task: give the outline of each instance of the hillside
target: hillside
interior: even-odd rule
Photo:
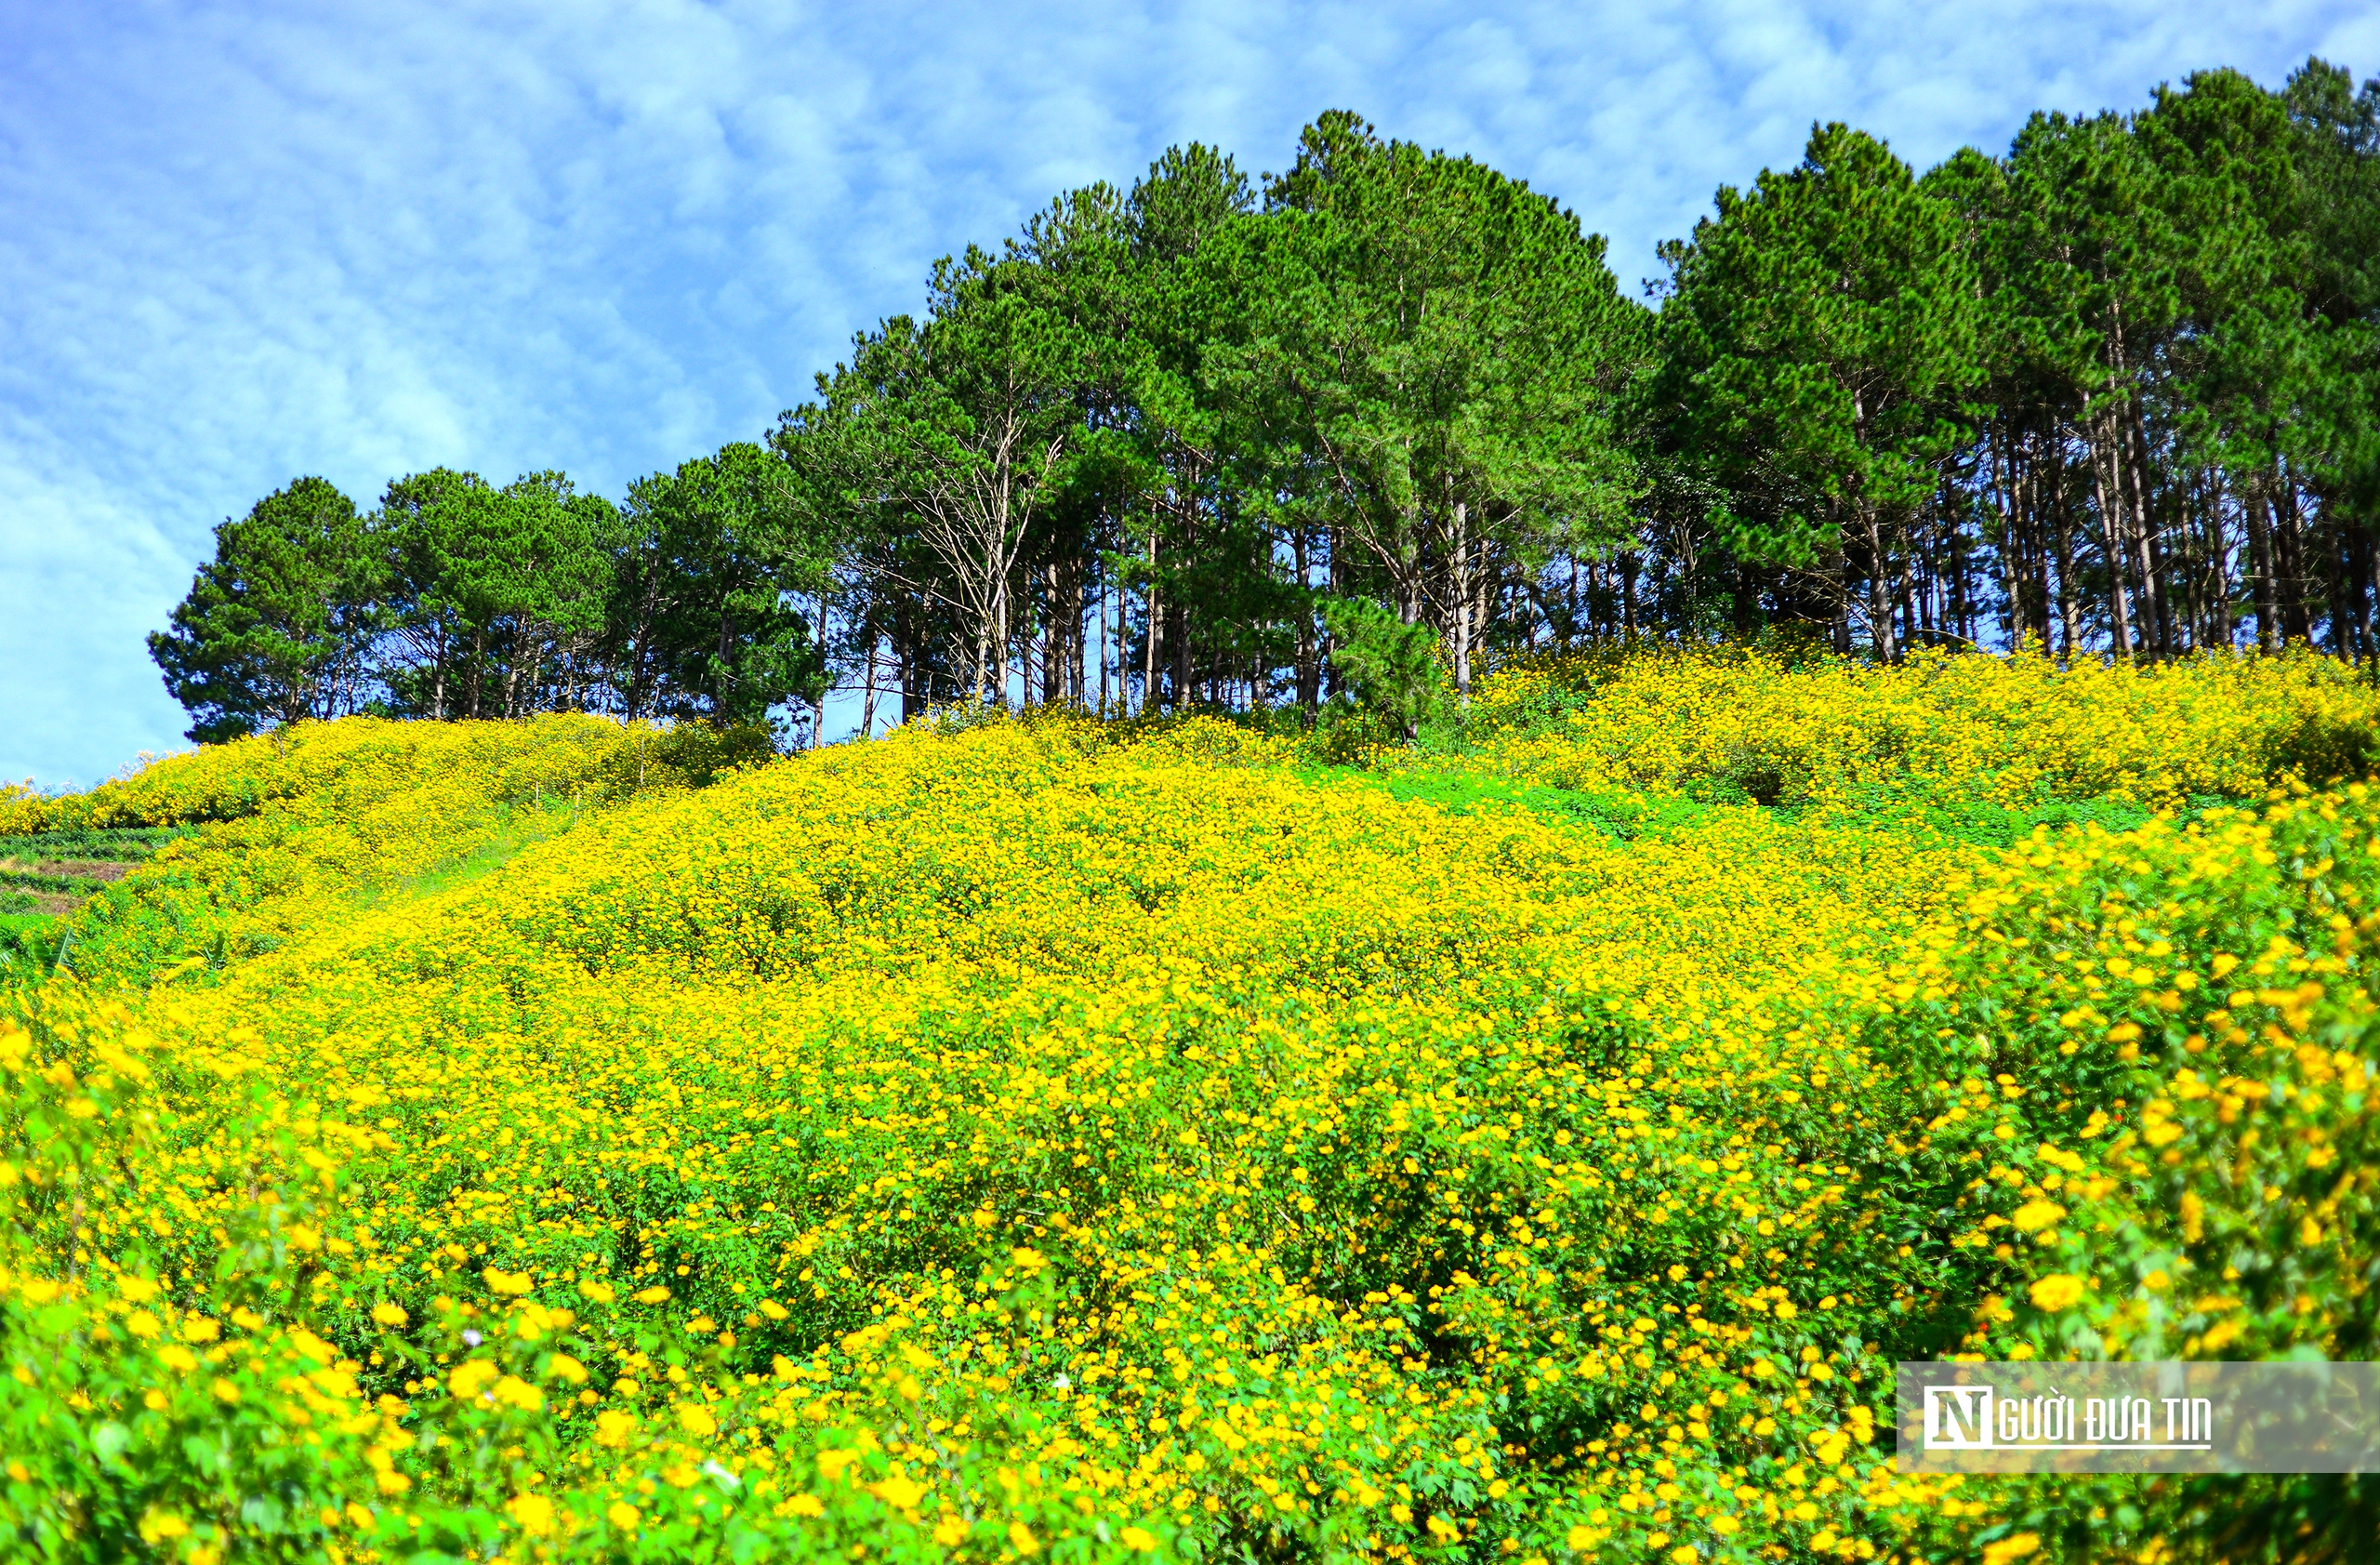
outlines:
[[[2373,1331],[2372,958],[2380,913],[2380,798],[2367,783],[2380,689],[2334,660],[2215,655],[2142,670],[1922,654],[1898,668],[1649,651],[1518,667],[1483,681],[1463,729],[1416,753],[1209,717],[1112,724],[1058,712],[911,723],[888,739],[766,760],[728,737],[564,716],[469,724],[340,720],[200,749],[84,795],[0,802],[0,852],[38,906],[19,917],[1,1024],[1,1524],[53,1558],[1023,1558],[1750,1559],[2249,1557],[2180,1518],[2212,1509],[2254,1536],[2370,1537],[2374,1515],[2350,1480],[1913,1479],[1890,1469],[1893,1363],[1929,1357],[2364,1357]]]

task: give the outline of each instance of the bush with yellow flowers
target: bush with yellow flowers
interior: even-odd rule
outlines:
[[[1923,648],[1896,667],[1752,645],[1617,650],[1526,662],[1485,682],[1474,703],[1474,723],[1497,770],[1577,789],[1711,789],[1769,805],[1872,803],[1880,790],[2001,804],[2091,798],[2174,806],[2192,797],[2259,794],[2269,778],[2286,772],[2313,778],[2360,776],[2380,761],[2380,690],[2366,671],[2298,647],[2281,657],[2215,651],[2148,666],[2085,659],[2065,668],[2031,648],[2005,659]]]
[[[1319,769],[1299,742],[1210,718],[1153,724],[970,717],[803,756],[633,783],[636,734],[592,725],[327,726],[190,758],[143,797],[236,799],[77,917],[82,961],[5,1002],[0,1525],[57,1558],[1320,1558],[1706,1561],[2191,1557],[2213,1514],[2351,1528],[2355,1495],[2252,1479],[2208,1487],[1916,1479],[1891,1472],[1893,1363],[1939,1356],[2359,1355],[2369,1335],[2368,947],[2380,913],[2380,795],[2347,776],[2364,685],[2308,657],[2134,673],[1945,657],[1901,670],[1651,654],[1487,683],[1467,753],[1370,774]],[[2003,812],[2090,806],[1995,848],[1940,821],[1957,796]],[[1760,734],[1795,783],[1754,803],[1742,760]],[[2060,738],[2039,755],[1992,728],[2018,717]],[[99,825],[140,826],[137,776]]]
[[[570,829],[586,810],[634,796],[695,789],[774,753],[765,729],[626,726],[579,715],[551,714],[516,723],[409,723],[370,719],[305,724],[164,759],[83,795],[0,797],[0,838],[95,840],[165,827],[206,826],[205,843],[168,839],[149,855],[137,886],[112,886],[81,913],[65,953],[70,970],[103,983],[139,981],[178,959],[218,966],[280,944],[310,921],[343,915],[359,898],[421,891],[425,875],[443,882],[482,871],[530,842]]]

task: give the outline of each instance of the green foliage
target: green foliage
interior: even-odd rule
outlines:
[[[2378,666],[2372,564],[2380,537],[2380,287],[2367,256],[2380,229],[2380,87],[2317,59],[2271,92],[2233,70],[2196,72],[2135,113],[2032,116],[2003,154],[1964,148],[1921,177],[1876,139],[1839,123],[1814,126],[1799,165],[1719,190],[1712,216],[1664,248],[1658,314],[1622,295],[1598,238],[1554,200],[1475,161],[1386,137],[1349,110],[1320,114],[1261,192],[1228,154],[1198,143],[1167,149],[1128,191],[1103,181],[1062,192],[1010,237],[937,261],[921,310],[879,321],[771,433],[638,481],[621,510],[546,471],[503,485],[441,469],[391,483],[349,573],[346,533],[284,494],[229,535],[157,654],[212,737],[336,709],[449,718],[568,710],[799,730],[838,686],[896,701],[903,720],[961,699],[1161,710],[1292,706],[1310,725],[1350,679],[1316,597],[1372,599],[1437,637],[1458,697],[1505,657],[1601,643],[1748,641],[1782,629],[1891,663],[1922,647],[2041,645],[2063,660],[2307,643]],[[1342,712],[1322,724],[1348,756],[1372,741]],[[1792,779],[1745,776],[1745,797],[1790,802]]]
[[[1740,497],[1730,541],[1741,552],[1808,568],[1864,550],[1871,591],[1867,614],[1878,656],[1897,655],[1890,578],[1911,512],[1938,486],[1938,463],[1955,447],[1960,431],[1950,416],[1961,394],[1980,378],[1976,277],[1952,207],[1927,192],[1884,144],[1839,124],[1814,128],[1801,166],[1782,175],[1765,172],[1748,193],[1722,187],[1716,218],[1699,223],[1692,243],[1677,251],[1673,290],[1660,318],[1669,398],[1685,439],[1718,465],[1715,479]]]
[[[0,835],[0,986],[37,981],[56,970],[73,944],[72,913],[87,898],[102,893],[114,879],[167,844],[194,834],[189,826],[82,828]]]
[[[1491,814],[1501,809],[1518,809],[1547,820],[1578,827],[1614,842],[1656,841],[1686,832],[1707,821],[1714,805],[1708,800],[1688,796],[1565,789],[1529,783],[1495,774],[1461,771],[1425,764],[1408,769],[1346,768],[1341,773],[1323,771],[1316,775],[1378,789],[1395,800],[1431,803],[1455,816]],[[1739,799],[1722,799],[1718,803],[1745,802]]]
[[[0,987],[37,981],[54,969],[66,931],[63,921],[46,913],[0,909]]]
[[[1206,352],[1217,390],[1275,418],[1302,458],[1288,482],[1312,487],[1384,577],[1386,594],[1410,620],[1428,603],[1458,605],[1435,616],[1450,649],[1456,687],[1466,690],[1484,630],[1471,607],[1480,584],[1507,564],[1531,567],[1557,542],[1581,553],[1616,537],[1637,485],[1633,461],[1620,441],[1618,391],[1642,353],[1645,312],[1620,296],[1596,237],[1556,203],[1475,162],[1380,138],[1358,115],[1327,113],[1302,134],[1297,163],[1269,184],[1265,218],[1225,227],[1208,254],[1230,279],[1236,313]]]
[[[612,613],[621,657],[623,710],[631,721],[649,716],[703,720],[721,728],[768,723],[773,710],[788,702],[817,703],[828,678],[819,628],[785,601],[793,589],[820,590],[830,542],[806,526],[788,468],[757,444],[739,443],[631,484],[626,513],[627,543],[613,587]]]
[[[819,403],[787,413],[774,438],[822,512],[896,555],[913,553],[929,568],[932,595],[954,617],[963,641],[964,694],[978,699],[1006,696],[1006,662],[1022,615],[1016,577],[1029,542],[1083,451],[1072,434],[1076,408],[1067,390],[1100,374],[1100,358],[1114,348],[1083,317],[1122,243],[1113,192],[1080,192],[1026,235],[1042,261],[974,248],[935,263],[928,317],[897,316],[855,339],[852,362],[818,378]],[[907,551],[884,536],[886,529],[912,542]]]
[[[1415,741],[1423,724],[1444,703],[1444,671],[1437,657],[1438,640],[1426,625],[1406,623],[1376,603],[1359,599],[1327,600],[1321,610],[1334,636],[1334,662],[1359,707],[1385,721],[1405,743]]]
[[[374,541],[388,561],[388,593],[383,606],[382,676],[393,710],[434,719],[502,717],[582,706],[599,683],[588,658],[606,630],[605,613],[623,523],[608,501],[576,494],[571,480],[558,472],[532,473],[500,489],[473,474],[443,469],[393,481],[371,522]]]
[[[610,758],[602,775],[609,791],[617,798],[669,788],[706,788],[735,770],[766,763],[777,754],[775,737],[770,729],[755,723],[720,728],[706,724],[682,723],[665,729],[640,729]]]
[[[258,502],[246,517],[216,527],[214,559],[201,566],[189,595],[169,618],[169,628],[148,638],[169,691],[196,719],[188,736],[204,743],[235,737],[272,724],[340,715],[357,710],[370,630],[368,605],[374,594],[374,567],[354,503],[324,480],[309,476]]]
[[[69,860],[127,863],[142,861],[165,845],[192,834],[192,828],[179,824],[161,826],[86,827],[16,834],[0,834],[0,860],[11,859],[28,862]]]

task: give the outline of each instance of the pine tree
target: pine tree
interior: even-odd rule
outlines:
[[[356,710],[368,681],[364,660],[374,630],[377,577],[353,502],[324,479],[306,476],[258,502],[245,518],[222,522],[215,531],[215,558],[199,568],[189,595],[172,613],[168,629],[147,639],[169,691],[195,719],[187,736],[197,742],[216,742],[311,718],[326,719]]]

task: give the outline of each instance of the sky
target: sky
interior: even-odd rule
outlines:
[[[0,778],[85,786],[182,741],[187,717],[165,693],[143,643],[183,595],[218,523],[298,475],[321,474],[368,506],[390,476],[446,465],[505,479],[550,467],[616,498],[630,479],[767,430],[865,326],[919,304],[935,257],[1004,237],[1059,191],[1102,179],[1128,185],[1167,144],[1203,139],[1259,172],[1288,164],[1299,128],[1326,108],[1355,108],[1386,134],[1474,156],[1559,198],[1605,235],[1623,285],[1657,273],[1656,243],[1688,232],[1719,186],[1794,163],[1814,120],[1844,120],[1881,136],[1921,168],[1968,144],[2000,152],[2031,111],[2139,107],[2158,83],[2226,63],[2274,86],[2310,54],[2380,73],[2380,10],[2366,0],[1973,0],[1967,4],[1700,0],[1671,5],[1362,3],[801,5],[673,0],[215,5],[0,2]]]

